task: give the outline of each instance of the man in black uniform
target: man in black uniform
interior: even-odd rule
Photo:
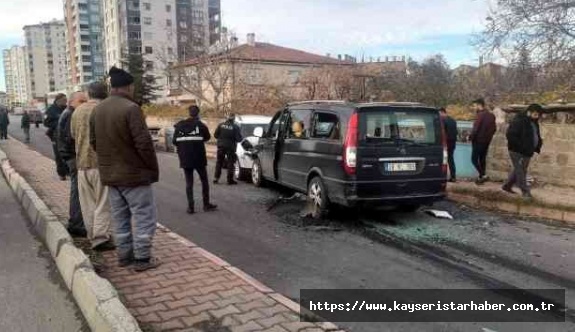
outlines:
[[[175,130],[173,139],[173,143],[177,148],[181,168],[184,169],[186,184],[186,191],[188,202],[188,208],[187,212],[192,215],[195,211],[194,207],[193,186],[193,173],[194,169],[198,174],[202,183],[202,188],[204,211],[214,211],[218,207],[210,203],[209,190],[209,185],[207,171],[207,159],[205,147],[205,142],[212,138],[206,125],[200,121],[199,117],[200,109],[196,106],[190,106],[189,111],[190,118],[179,122],[175,126]]]
[[[229,185],[236,185],[237,183],[234,179],[234,172],[236,157],[237,144],[243,140],[239,126],[235,122],[235,114],[230,114],[227,120],[219,125],[215,131],[214,136],[217,140],[217,159],[214,180],[214,184],[217,184],[222,172],[222,168],[225,162],[228,170],[227,177],[227,181]]]
[[[67,166],[65,162],[61,157],[58,149],[56,133],[60,116],[67,107],[67,99],[65,94],[58,94],[55,98],[54,103],[46,110],[45,115],[44,126],[48,128],[46,134],[52,142],[54,154],[54,158],[56,163],[57,168],[57,172],[61,180],[66,180],[66,176],[70,174]]]

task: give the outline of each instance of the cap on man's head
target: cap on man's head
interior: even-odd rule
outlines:
[[[188,110],[189,110],[189,115],[192,117],[197,117],[199,115],[200,111],[199,107],[195,105],[191,105],[193,106],[190,106]]]
[[[119,88],[128,86],[134,83],[134,79],[133,76],[124,70],[114,66],[110,69],[109,73],[110,79],[110,83],[112,88]]]
[[[526,111],[531,113],[535,112],[538,113],[542,113],[543,111],[543,107],[541,105],[537,104],[532,104],[528,106]]]
[[[485,107],[485,100],[483,98],[479,98],[475,100],[471,103],[473,104],[477,104],[482,106]]]

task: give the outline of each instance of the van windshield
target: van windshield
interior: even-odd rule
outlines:
[[[411,109],[386,107],[384,108],[374,108],[362,109],[360,112],[360,139],[366,144],[414,144],[433,145],[441,143],[441,128],[439,120],[439,114],[430,109],[425,109],[417,108]]]

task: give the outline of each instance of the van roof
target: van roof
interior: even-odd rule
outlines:
[[[306,101],[302,101],[289,103],[288,106],[302,106],[312,104],[317,104],[335,106],[345,106],[361,108],[366,107],[388,106],[397,107],[417,107],[434,108],[427,105],[421,103],[415,102],[371,102],[357,103],[349,102],[341,100],[310,100]]]
[[[236,118],[236,122],[241,123],[239,124],[244,123],[248,124],[252,123],[253,124],[268,124],[271,120],[272,118],[268,116],[256,115],[237,115]]]

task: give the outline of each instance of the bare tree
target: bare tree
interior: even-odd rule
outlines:
[[[496,52],[503,54],[522,46],[531,53],[534,60],[543,63],[571,60],[575,51],[575,1],[567,0],[498,0],[495,8],[491,9],[490,15],[486,18],[486,29],[477,41],[477,45],[484,49],[485,54]]]

